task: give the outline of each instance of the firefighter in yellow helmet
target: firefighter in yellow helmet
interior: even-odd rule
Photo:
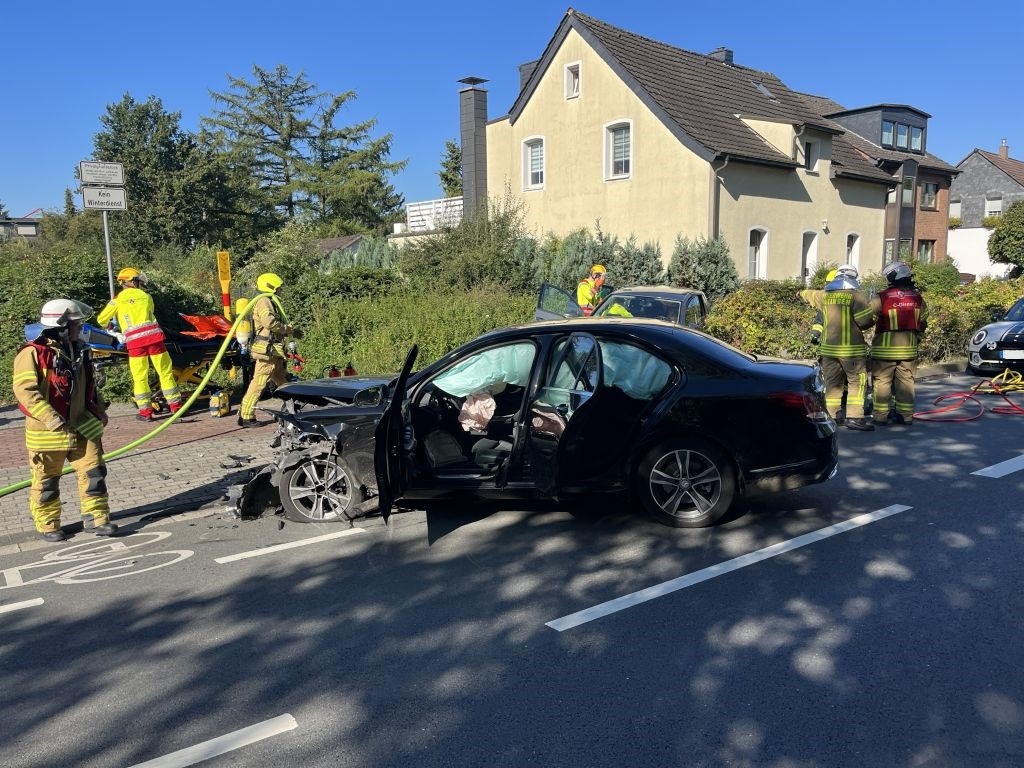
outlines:
[[[286,337],[302,338],[301,330],[288,325],[285,312],[276,294],[283,284],[282,278],[275,273],[263,273],[255,280],[258,293],[271,295],[255,299],[251,316],[253,331],[250,354],[255,363],[252,379],[241,402],[238,419],[239,426],[246,427],[260,426],[255,417],[255,409],[264,388],[270,380],[278,387],[286,382],[285,363],[286,354],[284,344]]]
[[[115,534],[118,526],[110,522],[101,437],[107,421],[105,405],[98,391],[89,347],[79,339],[82,324],[93,312],[88,306],[70,299],[53,299],[43,305],[40,318],[41,333],[18,351],[13,364],[13,390],[20,409],[25,415],[25,438],[31,472],[29,507],[36,529],[46,541],[58,542],[66,538],[61,526],[60,478],[65,461],[70,461],[77,476],[83,526],[101,537]]]
[[[140,288],[147,282],[144,273],[135,268],[129,267],[118,272],[117,282],[123,288],[105,307],[96,319],[98,323],[105,326],[116,318],[119,328],[128,352],[130,368],[133,380],[134,397],[138,410],[137,419],[152,422],[153,413],[149,373],[150,362],[158,374],[162,393],[172,414],[181,407],[181,395],[174,376],[171,358],[166,349],[164,333],[156,321],[154,303],[150,295]]]
[[[607,271],[603,265],[596,264],[592,266],[588,276],[581,280],[577,288],[577,303],[585,316],[590,316],[605,297],[603,289]]]

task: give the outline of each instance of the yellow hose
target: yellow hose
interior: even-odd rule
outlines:
[[[205,387],[216,370],[228,346],[234,338],[237,327],[254,308],[257,299],[272,294],[264,293],[256,296],[235,319],[227,336],[210,365],[206,374],[200,382],[196,389],[179,410],[163,421],[152,431],[128,444],[103,455],[104,461],[109,461],[117,458],[133,450],[156,436],[188,412]],[[30,486],[32,480],[25,480],[0,489],[0,498]],[[67,466],[62,469],[62,474],[67,474],[73,471],[73,467]]]

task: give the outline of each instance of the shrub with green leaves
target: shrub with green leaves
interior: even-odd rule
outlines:
[[[677,236],[667,274],[668,283],[673,286],[694,288],[703,291],[711,304],[736,291],[740,284],[738,274],[726,243],[722,239],[711,240],[701,237],[692,240],[683,236]]]
[[[713,305],[703,330],[747,352],[789,359],[807,359],[816,356],[810,340],[810,327],[814,318],[814,310],[797,298],[804,286],[797,280],[774,281],[756,280],[743,283],[737,290],[722,298]]]

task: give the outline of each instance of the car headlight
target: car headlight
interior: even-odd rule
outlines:
[[[984,341],[987,336],[987,330],[983,328],[975,333],[970,342],[974,345],[980,345]]]

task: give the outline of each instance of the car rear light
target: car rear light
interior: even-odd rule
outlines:
[[[785,406],[801,410],[810,421],[817,423],[826,423],[830,418],[824,403],[823,397],[816,393],[789,391],[772,393],[769,397],[780,402]]]

